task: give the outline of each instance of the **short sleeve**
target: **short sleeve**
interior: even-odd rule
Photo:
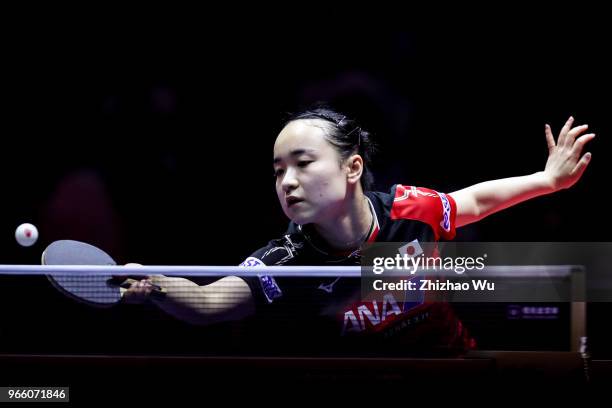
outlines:
[[[409,186],[399,184],[395,186],[394,200],[392,206],[390,215],[391,219],[403,219],[416,220],[427,223],[433,230],[436,240],[441,238],[445,240],[450,240],[454,238],[456,233],[455,227],[455,223],[457,208],[455,201],[451,196],[428,188]]]

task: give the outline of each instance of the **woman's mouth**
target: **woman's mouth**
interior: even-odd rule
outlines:
[[[305,200],[304,199],[292,196],[288,196],[290,197],[286,197],[286,199],[287,207],[289,208],[296,204],[301,202]]]

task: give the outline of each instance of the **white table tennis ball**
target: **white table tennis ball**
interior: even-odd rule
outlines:
[[[38,238],[38,232],[37,228],[33,225],[29,223],[23,223],[17,227],[15,233],[15,237],[19,245],[26,247],[33,246],[31,245],[35,244]]]

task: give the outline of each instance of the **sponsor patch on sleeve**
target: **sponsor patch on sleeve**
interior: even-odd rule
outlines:
[[[253,257],[248,257],[245,261],[240,264],[239,267],[252,267],[267,266],[260,259]]]
[[[268,303],[272,303],[276,299],[282,297],[282,291],[278,285],[273,277],[268,275],[258,275],[259,280],[263,291]]]
[[[266,275],[257,275],[263,291],[268,303],[272,303],[276,299],[282,296],[282,291],[276,282],[273,276]],[[257,258],[253,257],[248,257],[244,262],[239,265],[241,267],[265,267],[264,262]]]
[[[450,232],[451,226],[450,218],[451,216],[451,205],[449,200],[445,193],[438,193],[439,196],[442,202],[443,212],[443,218],[441,222],[440,221],[440,225],[446,232]]]

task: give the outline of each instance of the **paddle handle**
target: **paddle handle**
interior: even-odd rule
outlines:
[[[137,280],[131,278],[113,277],[106,282],[112,286],[117,286],[121,287],[125,289],[130,289],[131,285],[138,282]],[[152,284],[153,289],[150,295],[154,298],[160,300],[165,298],[167,291],[158,285]]]

